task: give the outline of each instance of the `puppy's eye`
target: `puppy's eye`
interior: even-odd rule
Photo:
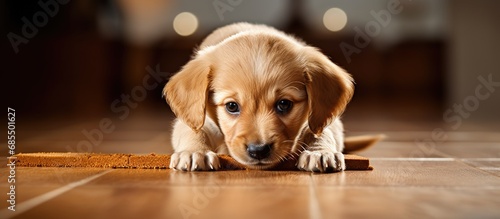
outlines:
[[[240,113],[240,109],[238,104],[235,102],[229,102],[225,104],[226,109],[228,113],[237,115],[238,114]]]
[[[293,105],[292,101],[284,99],[280,100],[276,103],[276,110],[279,114],[283,114],[283,115],[288,113],[291,109]]]

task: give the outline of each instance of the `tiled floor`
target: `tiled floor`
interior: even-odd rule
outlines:
[[[8,210],[9,202],[1,201],[0,218],[206,218],[419,218],[500,218],[500,132],[448,132],[446,141],[428,141],[434,124],[425,131],[381,131],[388,135],[387,139],[368,150],[358,153],[370,158],[374,171],[351,171],[329,174],[317,174],[295,171],[253,171],[185,172],[167,170],[139,169],[46,168],[16,168],[16,212]],[[117,153],[170,153],[169,145],[170,115],[160,115],[130,118],[125,121],[113,120],[116,129],[110,133],[98,133],[99,119],[62,125],[43,123],[19,124],[16,152],[63,151]],[[2,194],[9,192],[7,179],[10,170],[4,164],[0,171],[0,186]],[[363,134],[363,127],[351,127],[350,135]],[[0,150],[1,155],[7,155],[7,145],[3,143]]]

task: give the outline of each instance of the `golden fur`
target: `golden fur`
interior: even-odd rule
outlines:
[[[316,49],[284,33],[267,26],[244,23],[238,23],[219,28],[206,38],[190,62],[185,65],[180,72],[173,76],[164,88],[164,96],[178,119],[174,125],[172,141],[175,152],[172,156],[170,167],[174,169],[187,170],[215,170],[220,168],[216,153],[229,154],[239,162],[251,168],[262,169],[269,168],[283,160],[298,156],[297,168],[308,171],[343,171],[345,167],[342,151],[344,147],[343,127],[339,118],[353,94],[352,77]],[[268,148],[263,152],[263,146]]]

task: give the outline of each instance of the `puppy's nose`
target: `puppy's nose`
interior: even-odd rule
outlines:
[[[250,157],[254,158],[259,160],[262,159],[269,157],[273,144],[249,144],[247,147],[247,151]]]

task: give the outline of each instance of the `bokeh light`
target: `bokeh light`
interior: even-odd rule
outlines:
[[[326,11],[323,17],[323,23],[325,27],[329,30],[334,32],[342,30],[346,25],[347,23],[347,16],[345,12],[342,9],[338,8],[330,8],[330,9]]]
[[[173,23],[173,27],[176,33],[182,36],[187,36],[191,35],[197,30],[198,26],[198,21],[197,17],[193,14],[189,12],[182,12],[175,17]]]

